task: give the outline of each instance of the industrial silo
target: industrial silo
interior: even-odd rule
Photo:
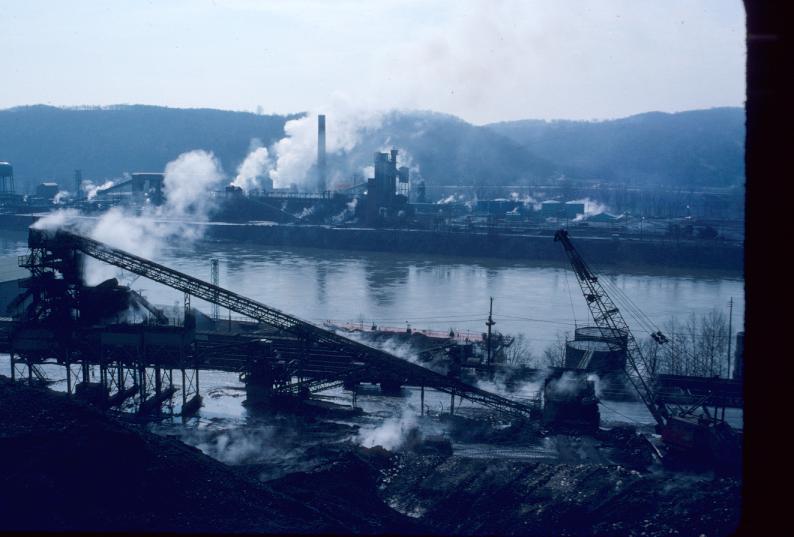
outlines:
[[[574,340],[566,343],[565,367],[570,368],[577,368],[602,373],[622,370],[625,366],[626,360],[626,350],[628,335],[625,331],[607,328],[588,326],[575,329]]]
[[[615,343],[625,347],[628,340],[628,333],[624,330],[605,327],[592,326],[576,327],[574,334],[574,339],[582,341],[590,340],[595,341],[602,341]]]
[[[14,185],[14,177],[13,166],[8,162],[2,161],[0,164],[0,193],[4,194],[9,193],[14,193],[15,188]]]

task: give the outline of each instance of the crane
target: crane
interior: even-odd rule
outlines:
[[[725,438],[730,436],[730,429],[723,421],[715,428],[716,420],[710,417],[704,401],[703,406],[706,418],[694,420],[685,416],[693,409],[674,415],[654,393],[654,372],[643,355],[641,349],[621,312],[570,240],[567,230],[561,229],[554,233],[554,241],[561,243],[570,262],[592,317],[597,326],[613,334],[623,334],[626,338],[625,348],[626,360],[625,372],[629,381],[657,423],[656,429],[667,446],[679,450],[690,451],[719,450]],[[669,340],[661,331],[655,330],[649,335],[658,344],[664,344]],[[618,351],[619,343],[609,342],[610,346]]]

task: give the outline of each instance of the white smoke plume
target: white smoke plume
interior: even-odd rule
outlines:
[[[340,213],[336,215],[331,218],[331,222],[334,224],[339,224],[344,222],[352,218],[355,214],[355,210],[358,202],[358,198],[353,198]]]
[[[594,387],[595,393],[598,398],[601,398],[603,394],[604,384],[598,375],[594,373],[589,373],[586,380],[594,382]]]
[[[95,184],[93,181],[85,180],[81,183],[81,187],[84,193],[87,200],[90,201],[94,199],[99,191],[112,187],[114,185],[114,181],[110,180],[106,181],[100,185]]]
[[[574,200],[572,201],[578,203],[583,203],[585,211],[584,215],[578,215],[573,221],[578,221],[609,211],[609,207],[606,205],[587,197],[582,199]]]
[[[67,224],[72,222],[80,216],[79,210],[74,209],[59,209],[48,214],[34,223],[31,227],[35,229],[50,229],[54,230],[64,226]]]
[[[231,185],[241,188],[247,194],[253,190],[262,189],[263,186],[261,180],[268,175],[273,167],[273,163],[266,147],[262,146],[261,141],[257,140],[252,140],[252,147],[244,160],[237,169],[237,175]]]
[[[197,150],[185,153],[166,165],[164,183],[165,203],[159,207],[146,206],[138,215],[125,208],[113,207],[98,218],[83,217],[74,209],[54,211],[36,222],[33,227],[37,229],[55,229],[67,227],[79,233],[146,258],[153,258],[168,241],[178,240],[182,243],[200,238],[203,232],[202,227],[195,224],[207,221],[213,203],[210,192],[223,178],[219,163],[212,153]],[[97,261],[86,260],[86,284],[93,285],[115,275],[118,270]]]
[[[563,396],[576,394],[580,389],[582,382],[580,375],[571,371],[566,371],[557,379],[549,380],[549,392],[554,394]]]
[[[344,335],[350,338],[365,344],[376,347],[395,356],[397,356],[410,362],[417,362],[418,358],[417,353],[410,343],[403,343],[394,338],[390,337],[386,339],[374,341],[366,336],[366,332],[351,332]]]
[[[269,174],[276,188],[286,188],[292,184],[305,185],[310,184],[309,170],[316,164],[318,135],[317,130],[317,117],[320,112],[313,111],[304,116],[287,122],[284,127],[285,137],[276,142],[270,149],[270,154],[275,163]],[[381,112],[361,109],[340,95],[335,95],[330,105],[318,109],[329,115],[326,134],[326,151],[328,155],[348,153],[354,149],[368,132],[381,126],[384,116]]]
[[[316,206],[314,205],[310,207],[306,207],[299,213],[295,216],[299,219],[303,219],[308,217],[312,215],[316,212]]]
[[[59,204],[65,199],[69,198],[70,195],[68,191],[60,190],[59,190],[52,200],[53,204],[57,205]]]
[[[361,169],[361,173],[364,180],[365,181],[370,178],[373,178],[374,176],[375,171],[374,166],[370,165],[366,166]]]
[[[206,221],[211,204],[210,192],[220,182],[223,177],[220,164],[211,152],[200,150],[194,150],[180,155],[177,159],[167,164],[165,169],[164,188],[166,203],[161,212],[166,213],[158,216],[181,217],[191,217]]]
[[[530,399],[536,397],[542,390],[547,373],[545,372],[529,380],[518,383],[510,388],[507,387],[504,377],[497,377],[492,380],[482,379],[477,379],[475,383],[476,387],[489,392],[508,398]]]
[[[533,197],[528,194],[521,196],[516,192],[511,192],[510,196],[511,200],[521,202],[526,208],[530,208],[534,210],[540,210],[541,204]]]
[[[408,408],[405,408],[400,416],[387,419],[379,426],[374,429],[368,429],[360,430],[355,440],[360,444],[366,447],[380,446],[391,451],[401,448],[405,443],[409,433],[413,429],[417,427],[417,417],[415,413]]]

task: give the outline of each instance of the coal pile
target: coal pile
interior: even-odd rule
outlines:
[[[621,465],[637,470],[644,470],[654,463],[654,457],[647,440],[642,436],[638,434],[635,427],[627,425],[615,426],[608,430],[600,429],[596,436],[610,452],[610,458]]]
[[[641,438],[630,428],[599,432],[598,443],[620,452],[635,467],[610,456],[611,463],[561,461],[554,463],[493,457],[474,458],[409,448],[391,452],[379,447],[365,448],[349,442],[329,442],[346,428],[327,429],[318,424],[308,426],[326,440],[305,447],[288,474],[261,463],[228,466],[171,437],[152,434],[140,426],[124,424],[86,404],[47,389],[26,387],[0,377],[0,456],[10,462],[0,477],[0,530],[148,531],[301,534],[592,535],[728,535],[737,528],[741,509],[741,484],[739,478],[641,469]],[[517,425],[502,432],[519,446],[538,435],[532,427]],[[572,452],[597,444],[583,437],[559,440]],[[457,423],[464,430],[469,422]]]
[[[133,425],[123,424],[88,405],[49,390],[16,385],[0,376],[0,456],[11,462],[0,476],[0,529],[8,531],[150,531],[275,533],[378,533],[385,523],[394,528],[408,528],[400,523],[401,515],[392,511],[390,519],[382,519],[368,503],[356,511],[353,496],[348,496],[350,511],[336,511],[341,500],[330,502],[332,496],[345,491],[344,480],[314,480],[302,482],[300,478],[272,485],[264,484],[174,439],[155,435]],[[354,463],[342,461],[342,474],[362,468]]]
[[[379,492],[389,505],[431,527],[434,532],[445,534],[476,535],[635,535],[653,536],[672,535],[730,535],[738,525],[740,509],[740,485],[737,480],[660,474],[645,474],[616,465],[550,464],[491,459],[486,460],[457,457],[442,459],[399,456],[385,473]]]

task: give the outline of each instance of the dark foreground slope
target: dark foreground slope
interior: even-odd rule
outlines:
[[[594,464],[549,464],[511,460],[467,459],[452,457],[443,461],[414,458],[401,458],[380,494],[393,506],[406,514],[419,515],[422,521],[432,521],[433,531],[441,534],[486,535],[627,535],[636,536],[699,535],[718,536],[730,535],[737,529],[740,515],[740,487],[736,478],[718,478],[708,475],[690,475],[661,472],[643,473],[622,466]]]
[[[659,536],[676,535],[729,535],[737,526],[740,514],[740,482],[736,478],[637,471],[615,464],[558,464],[490,458],[483,459],[402,453],[340,445],[321,447],[317,467],[260,483],[256,466],[229,467],[170,437],[161,437],[128,425],[57,393],[14,384],[0,376],[0,456],[4,466],[0,476],[0,530],[94,530],[289,533],[513,535],[613,535]],[[577,448],[577,438],[569,439],[570,447]]]
[[[285,485],[281,491],[247,477],[235,468],[227,466],[176,440],[155,435],[121,423],[87,406],[52,391],[13,385],[8,379],[0,377],[0,456],[5,463],[0,476],[0,530],[110,530],[143,531],[295,533],[356,533],[409,532],[413,527],[408,518],[398,514],[382,504],[362,503],[362,508],[337,511],[338,504],[323,504],[329,496],[322,491],[305,484],[293,495]],[[350,486],[350,492],[365,492]]]

